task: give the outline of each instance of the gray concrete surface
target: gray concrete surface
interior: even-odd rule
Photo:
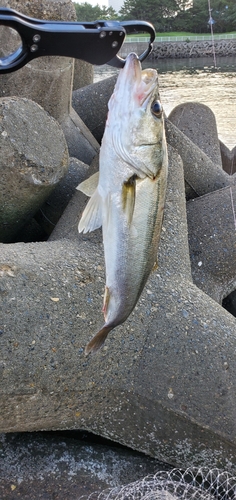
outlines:
[[[51,117],[37,103],[23,98],[10,97],[0,99],[0,147],[1,151],[0,164],[0,174],[1,178],[0,191],[0,242],[12,242],[25,223],[31,219],[48,197],[57,184],[66,173],[69,165],[69,159],[67,145],[61,128],[56,120]]]
[[[70,237],[68,214],[60,239],[43,243],[1,245],[1,365],[0,431],[5,432],[46,429],[86,429],[173,464],[183,467],[198,464],[216,465],[235,472],[236,468],[235,452],[236,448],[235,435],[236,367],[234,357],[236,345],[236,319],[192,283],[191,275],[187,231],[182,163],[176,152],[169,148],[170,158],[168,189],[159,257],[159,269],[153,272],[133,313],[125,323],[110,334],[103,349],[93,357],[84,357],[84,346],[102,324],[102,296],[104,289],[104,263],[100,231],[76,238]],[[85,199],[78,191],[72,201],[74,205],[78,202],[77,218],[71,213],[74,234]]]
[[[113,91],[117,77],[118,76],[113,76],[104,80],[80,89],[72,91],[72,106],[99,143],[100,143],[103,135],[107,114],[107,103]]]
[[[223,299],[236,289],[236,221],[235,217],[236,195],[236,186],[232,187],[228,187],[189,201],[187,205],[189,240],[193,279],[196,285],[222,305]]]
[[[116,447],[114,443],[104,440],[97,440],[95,436],[89,436],[84,432],[74,432],[70,433],[64,432],[46,433],[19,433],[0,435],[0,500],[15,500],[19,498],[23,500],[79,500],[83,494],[87,498],[93,492],[100,492],[109,487],[120,487],[125,484],[142,478],[161,469],[166,470],[165,466],[154,459],[121,447]]]
[[[30,242],[46,241],[50,237],[51,233],[56,234],[60,225],[58,222],[66,208],[72,197],[75,194],[77,185],[85,178],[89,170],[89,166],[75,158],[70,158],[69,168],[67,172],[53,190],[44,203],[29,222],[28,221],[14,238],[14,243],[23,242],[27,243]]]
[[[88,128],[81,119],[74,109],[71,109],[70,113],[67,117],[61,124],[67,143],[70,156],[76,158],[81,161],[85,163],[90,164],[96,155],[99,150],[99,145],[97,141],[93,136]]]
[[[209,193],[228,186],[233,186],[236,181],[236,176],[234,175],[230,176],[219,166],[213,163],[207,155],[184,134],[170,121],[166,118],[166,133],[167,141],[179,154],[183,162],[185,183],[186,185],[186,197],[189,199]]]
[[[78,185],[85,177],[89,169],[89,166],[80,161],[75,158],[70,158],[70,162],[68,171],[58,184],[37,213],[36,212],[35,218],[38,224],[39,224],[45,235],[44,240],[47,240],[53,231],[56,232],[58,226],[58,222],[62,216],[68,204],[75,193]],[[31,240],[27,238],[27,241],[38,241],[35,237],[34,233],[31,230]],[[23,237],[24,239],[26,233],[28,234],[30,229],[25,227]],[[22,239],[18,241],[26,241]]]
[[[225,144],[220,141],[220,146],[222,161],[223,168],[229,175],[233,175],[236,171],[236,147],[234,147],[231,151]]]
[[[195,102],[186,102],[175,107],[169,115],[168,119],[208,156],[212,162],[222,168],[222,161],[219,141],[215,116],[211,109],[207,106],[201,103]]]
[[[77,59],[75,59],[74,64],[74,69],[73,86],[73,90],[76,90],[80,88],[84,87],[93,83],[93,76],[94,74],[93,65],[81,60]]]
[[[231,152],[224,144],[219,141],[218,137],[215,117],[211,110],[204,104],[188,102],[175,107],[169,115],[167,125],[167,136],[172,146],[178,135],[179,140],[178,150],[185,162],[185,176],[194,187],[192,199],[187,204],[189,243],[193,279],[195,284],[222,305],[223,299],[236,289],[236,282],[235,267],[236,269],[235,232],[236,223],[235,216],[235,204],[236,200],[234,168],[234,148]],[[219,180],[220,176],[219,167],[224,169],[227,175],[223,174],[222,185],[226,182],[230,186],[219,190],[219,185],[214,186],[214,182]],[[205,182],[205,189],[213,191],[202,196],[196,197],[201,191],[201,186],[196,184],[200,182]],[[179,136],[179,130],[192,142],[192,146],[184,137]],[[206,153],[208,159],[208,173],[206,169],[206,157],[201,154]],[[193,166],[195,170],[195,179],[193,175]],[[193,148],[194,143],[199,149]],[[187,197],[189,187],[187,183]],[[170,122],[176,127],[171,127]],[[199,167],[203,163],[203,168]]]
[[[88,178],[96,172],[99,168],[99,154],[93,160],[90,166],[81,165],[82,168],[78,169],[80,179],[76,187],[73,181],[73,186],[75,186],[74,192],[67,206],[58,222],[53,230],[50,235],[49,241],[54,241],[66,239],[73,241],[77,244],[81,235],[78,234],[78,225],[79,219],[88,198],[84,195],[82,193],[78,194],[78,190],[75,189],[81,181]],[[101,231],[96,231],[89,235],[89,237],[94,239],[102,243]]]

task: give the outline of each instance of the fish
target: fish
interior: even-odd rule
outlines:
[[[124,68],[120,70],[114,90],[108,104],[108,114],[100,150],[99,163],[99,171],[88,179],[82,182],[77,188],[90,197],[79,222],[78,231],[84,233],[92,231],[102,226],[106,279],[103,309],[105,323],[88,344],[85,349],[85,354],[94,353],[102,347],[110,331],[125,321],[133,310],[142,292],[150,273],[157,263],[157,254],[161,231],[167,183],[168,159],[164,125],[164,112],[160,101],[157,70],[151,68],[142,70],[141,64],[136,53],[131,53],[127,56]]]

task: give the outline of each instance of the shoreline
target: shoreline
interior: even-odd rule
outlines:
[[[153,46],[153,50],[146,60],[150,60],[184,58],[213,57],[213,44],[214,46],[216,56],[232,56],[236,55],[236,39],[232,40],[217,40],[212,43],[212,41],[192,41],[169,42],[154,42]],[[131,52],[142,53],[147,47],[147,43],[139,42],[125,42],[122,47],[120,53],[122,57],[126,57]]]

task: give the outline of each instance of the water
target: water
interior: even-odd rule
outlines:
[[[236,65],[236,56],[216,58],[217,68],[214,67],[212,58],[181,59],[150,61],[143,64],[143,67],[153,67],[157,68],[159,75],[159,79],[161,99],[165,112],[168,116],[172,109],[179,104],[192,101],[202,103],[210,107],[215,115],[219,138],[230,150],[236,145],[236,96],[235,87]],[[94,69],[94,81],[98,81],[102,79],[115,74],[119,71],[109,66],[105,65],[100,67],[96,66]]]

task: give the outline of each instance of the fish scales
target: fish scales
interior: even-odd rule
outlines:
[[[161,231],[166,189],[168,165],[163,113],[159,97],[157,72],[153,69],[142,70],[137,55],[132,53],[127,57],[125,66],[120,72],[113,94],[108,105],[109,111],[100,152],[99,172],[77,187],[91,197],[82,215],[79,225],[79,231],[87,232],[102,226],[106,274],[106,283],[103,310],[106,323],[86,346],[86,354],[97,351],[103,344],[109,332],[114,328],[125,321],[135,307],[149,275],[157,260],[158,245]]]

